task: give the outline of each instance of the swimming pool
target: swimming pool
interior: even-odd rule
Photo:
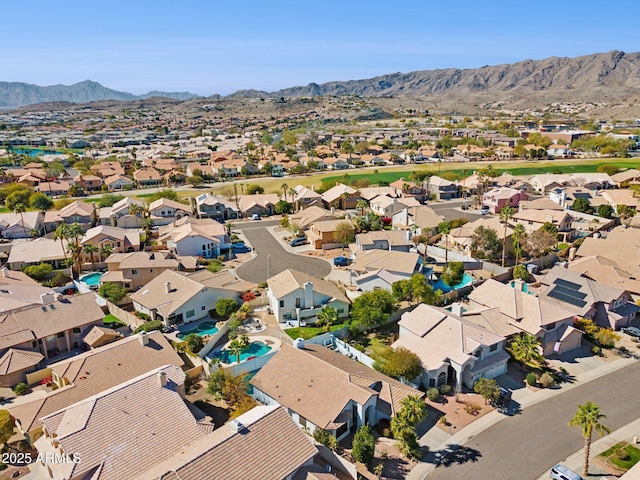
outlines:
[[[264,355],[273,349],[272,347],[267,345],[264,342],[256,341],[251,343],[247,349],[240,354],[240,362],[244,361],[251,357],[256,357]],[[215,354],[215,356],[223,363],[230,364],[237,362],[237,357],[230,350],[225,349]]]
[[[93,272],[81,277],[80,281],[84,283],[90,287],[95,288],[99,286],[100,284],[100,280],[103,275],[103,273],[99,272]]]
[[[439,278],[437,282],[430,282],[434,290],[440,290],[444,293],[447,293],[453,290],[459,289],[473,282],[473,278],[465,272],[463,276],[462,282],[457,285],[450,287],[447,285]]]
[[[177,334],[177,337],[181,340],[185,338],[189,335],[194,333],[200,336],[204,336],[213,335],[219,331],[214,322],[203,322],[196,327],[188,330],[184,330]]]

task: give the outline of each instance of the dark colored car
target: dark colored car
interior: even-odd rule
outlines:
[[[233,243],[232,246],[232,250],[237,253],[243,253],[251,251],[251,248],[243,242],[239,242],[237,243]]]
[[[636,327],[622,327],[621,330],[622,332],[634,337],[639,338],[640,338],[640,328]]]
[[[346,266],[351,265],[352,261],[350,258],[342,256],[338,256],[340,257],[335,257],[333,260],[334,265],[337,266]]]

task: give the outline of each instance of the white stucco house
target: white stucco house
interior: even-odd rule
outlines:
[[[223,250],[228,250],[231,246],[230,240],[225,227],[221,224],[211,219],[199,219],[186,216],[174,222],[161,228],[159,233],[158,244],[165,245],[170,250],[180,256],[192,256],[208,258],[215,258],[219,256]]]

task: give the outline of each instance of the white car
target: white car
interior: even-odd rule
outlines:
[[[251,217],[252,219],[253,220],[260,220],[261,218],[260,214],[256,213],[254,213],[254,215],[253,213]]]
[[[557,464],[551,469],[550,474],[550,478],[554,480],[584,480],[581,476],[561,464]]]
[[[480,214],[483,215],[489,214],[490,212],[489,207],[487,207],[483,206],[480,210]]]

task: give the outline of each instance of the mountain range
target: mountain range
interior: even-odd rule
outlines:
[[[356,95],[372,97],[404,96],[429,98],[433,100],[472,97],[496,102],[503,101],[532,102],[538,99],[562,101],[614,101],[627,99],[632,95],[640,94],[640,53],[626,53],[619,50],[571,58],[561,57],[551,57],[541,60],[526,60],[516,63],[470,69],[458,69],[454,68],[389,74],[362,80],[336,81],[321,84],[311,83],[305,86],[296,86],[273,92],[254,90],[240,90],[226,97],[215,95],[208,98],[309,97],[327,95]],[[171,93],[154,91],[139,96],[106,88],[99,83],[87,80],[70,86],[58,85],[44,87],[23,83],[0,82],[0,108],[10,108],[46,102],[62,102],[83,103],[102,100],[115,100],[128,101],[144,99],[155,96],[179,100],[188,100],[199,96],[186,92]]]

